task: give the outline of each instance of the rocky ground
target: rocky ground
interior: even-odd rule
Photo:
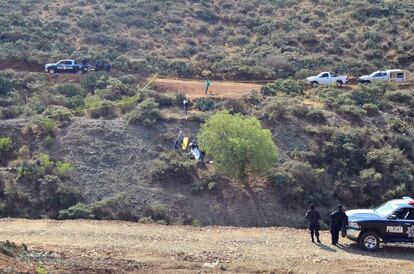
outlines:
[[[23,249],[12,257],[0,254],[0,272],[17,273],[33,273],[37,270],[45,270],[49,273],[220,273],[386,273],[411,273],[414,268],[413,249],[394,246],[386,246],[376,253],[363,252],[353,243],[343,238],[338,246],[329,245],[329,233],[322,232],[322,244],[311,244],[306,231],[288,228],[246,228],[224,227],[207,227],[144,225],[124,222],[90,221],[66,221],[3,219],[0,223],[0,240],[13,242],[27,245],[27,250]]]

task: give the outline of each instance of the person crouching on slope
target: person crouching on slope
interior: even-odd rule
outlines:
[[[320,234],[319,233],[320,227],[319,222],[321,217],[319,213],[315,208],[315,205],[311,203],[310,207],[311,208],[307,211],[305,216],[306,218],[309,222],[309,228],[312,242],[314,242],[314,235],[316,236],[317,240],[318,243],[322,243],[321,242],[319,238]]]

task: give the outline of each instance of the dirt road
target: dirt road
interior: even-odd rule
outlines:
[[[191,98],[207,97],[236,98],[240,98],[244,96],[248,95],[254,90],[260,93],[261,86],[260,84],[248,83],[225,81],[211,81],[211,85],[209,91],[207,95],[205,95],[205,82],[200,80],[195,80],[155,79],[154,85],[159,89],[174,93],[182,92],[187,96]]]
[[[326,232],[322,233],[322,245],[310,243],[306,231],[287,228],[244,228],[222,227],[204,227],[147,225],[123,222],[93,221],[66,221],[3,219],[0,223],[0,241],[8,240],[28,246],[28,252],[12,260],[0,259],[0,272],[14,265],[31,269],[41,266],[51,273],[214,273],[222,271],[226,273],[343,273],[347,272],[358,273],[411,273],[414,268],[414,248],[385,247],[376,253],[367,253],[361,251],[349,241],[342,239],[342,245],[332,246],[328,244],[329,236]]]

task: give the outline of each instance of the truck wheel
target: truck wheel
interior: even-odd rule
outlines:
[[[54,74],[55,72],[55,70],[54,69],[50,69],[49,72],[50,73]]]
[[[336,86],[339,88],[343,86],[343,82],[339,80],[339,81],[336,82]]]
[[[314,87],[318,87],[319,83],[315,81],[311,83],[311,86]]]
[[[380,245],[380,240],[378,234],[374,232],[366,232],[360,237],[359,241],[359,245],[363,250],[368,251],[376,251],[379,249]]]

